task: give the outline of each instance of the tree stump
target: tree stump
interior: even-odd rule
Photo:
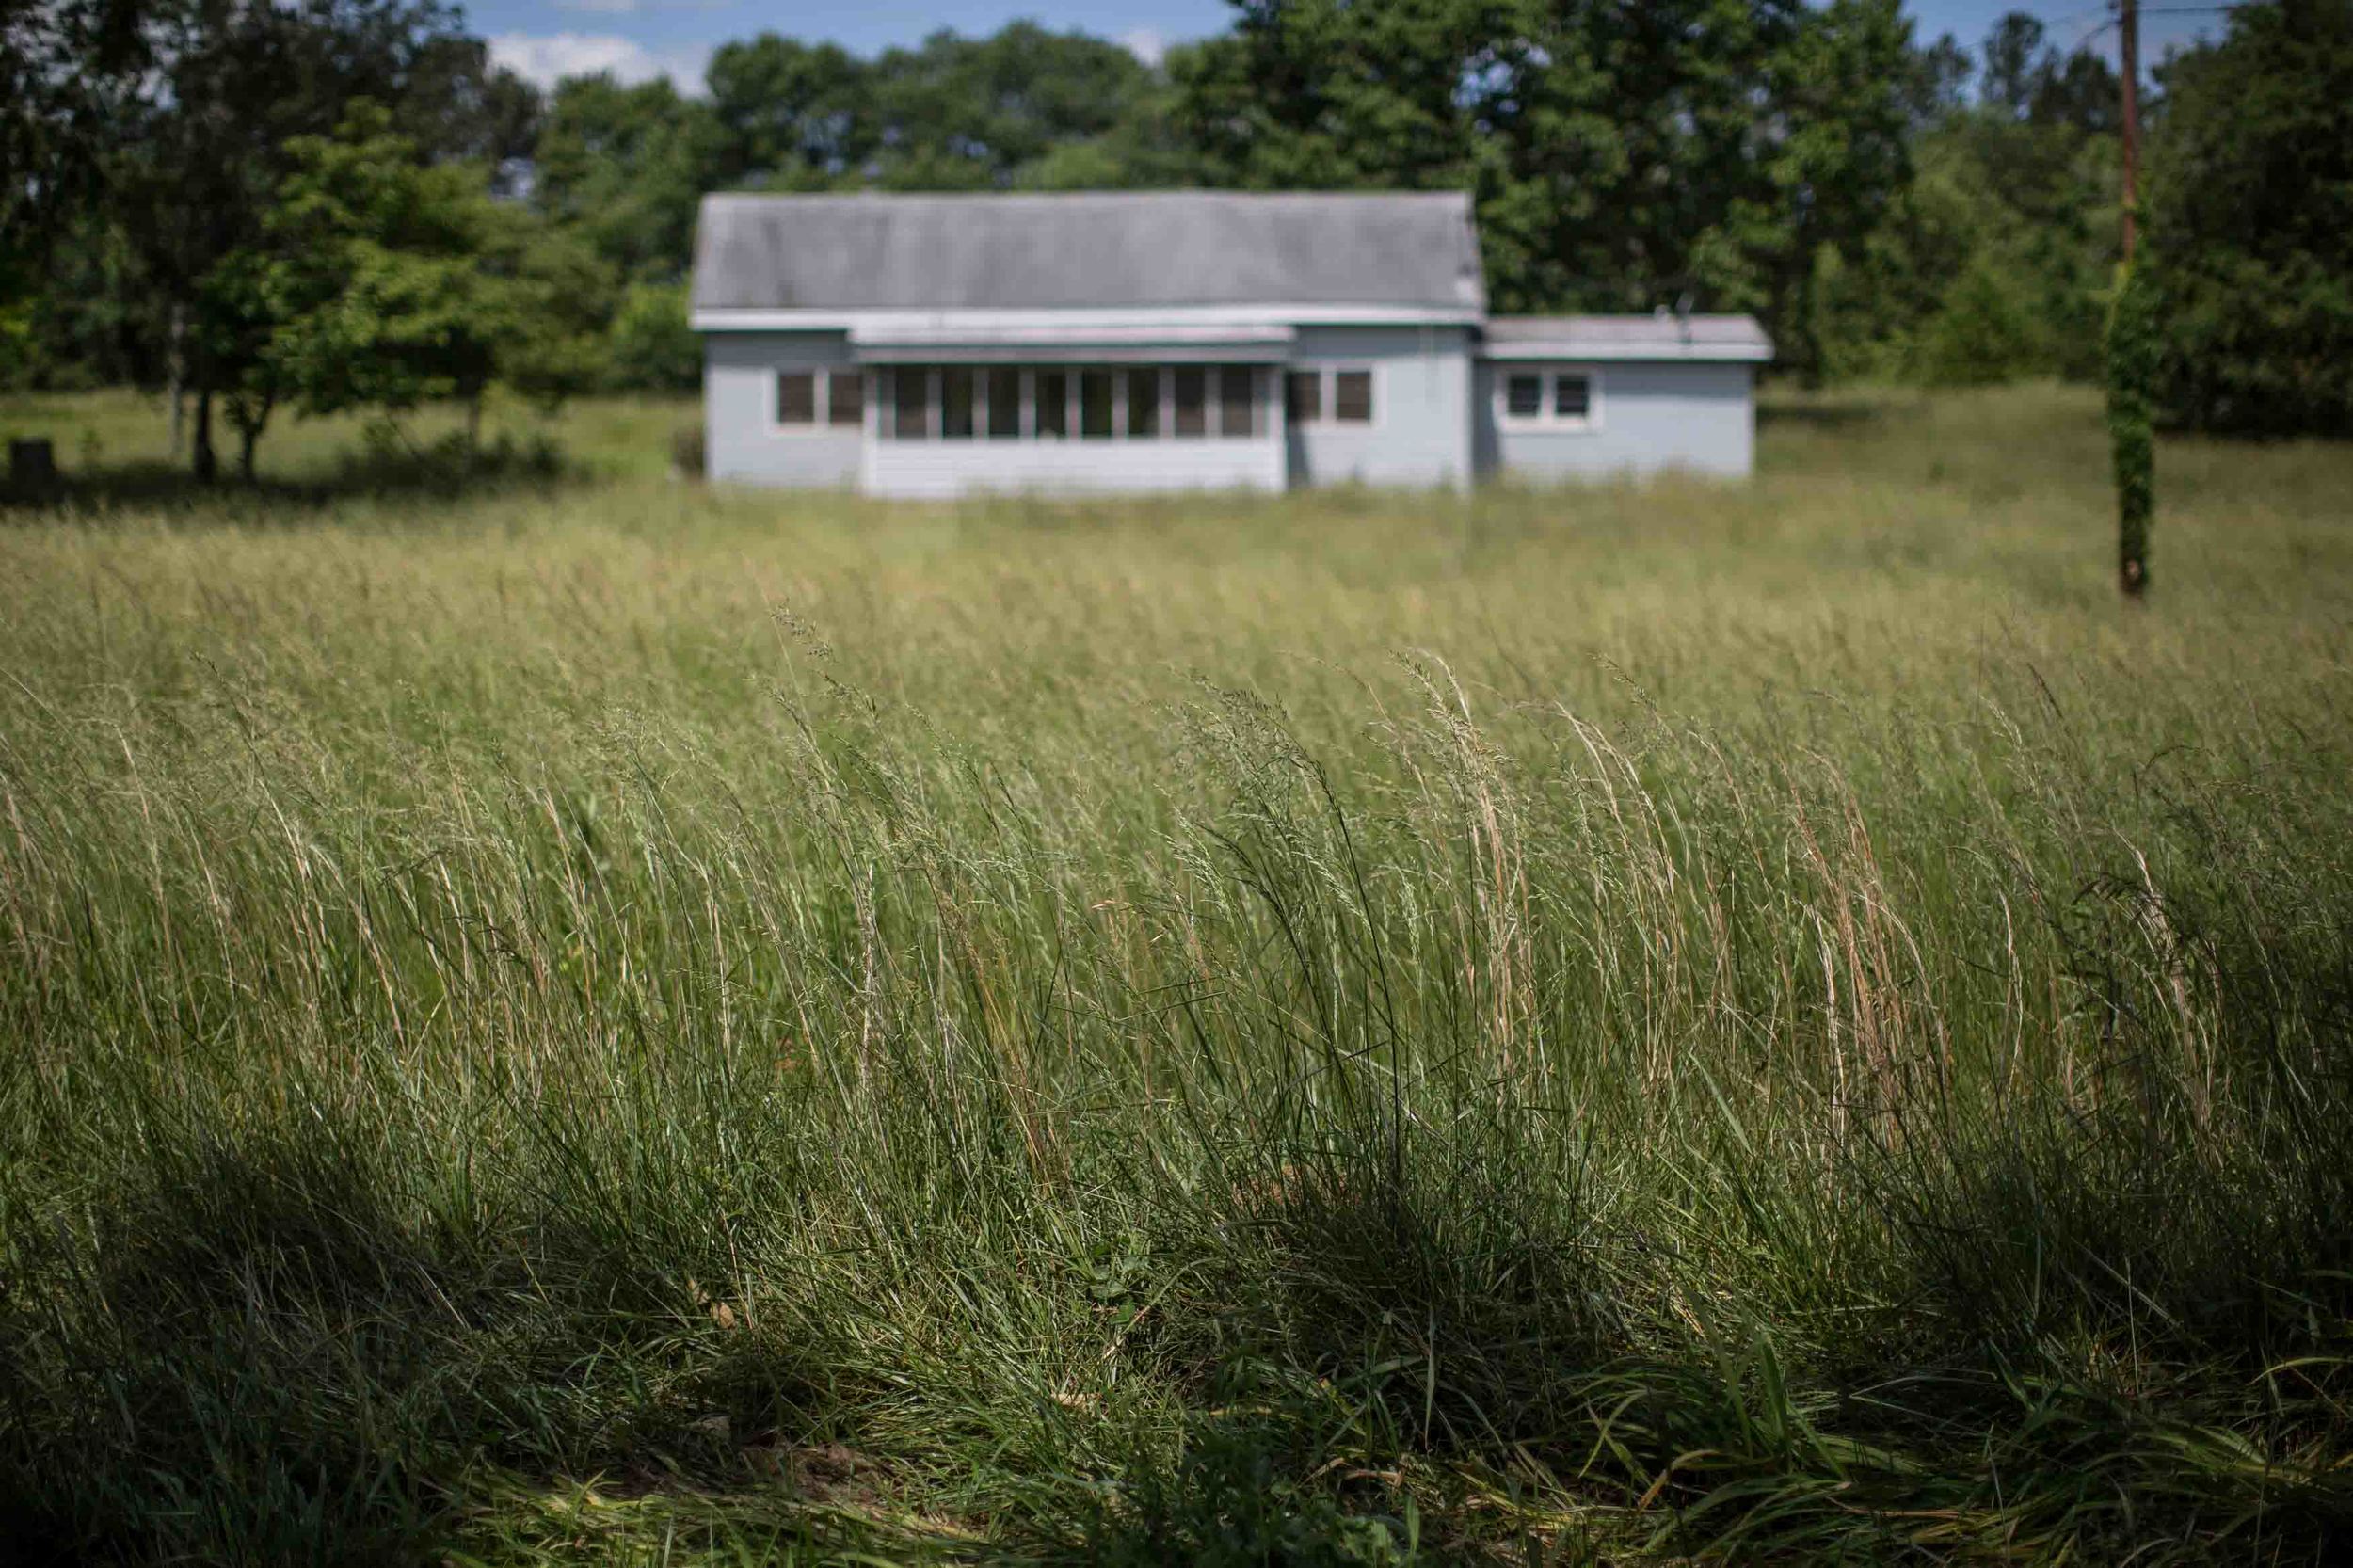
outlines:
[[[13,487],[21,490],[38,490],[49,488],[56,483],[56,473],[52,441],[45,438],[11,440],[9,446],[9,476]]]

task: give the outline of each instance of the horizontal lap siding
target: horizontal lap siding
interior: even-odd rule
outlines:
[[[711,479],[791,487],[849,487],[858,481],[863,431],[818,424],[780,430],[774,422],[775,376],[783,370],[823,370],[852,365],[847,335],[842,331],[708,333],[705,338],[706,471]],[[824,414],[821,389],[818,420]]]
[[[1585,365],[1566,360],[1525,368],[1586,370],[1595,379],[1600,406],[1600,428],[1582,432],[1513,427],[1501,422],[1496,405],[1497,387],[1514,366],[1507,360],[1483,363],[1478,368],[1481,468],[1525,479],[1600,478],[1676,470],[1730,477],[1748,477],[1753,467],[1753,374],[1751,365],[1615,362]]]
[[[1322,420],[1290,431],[1289,455],[1295,482],[1306,485],[1347,483],[1414,487],[1465,484],[1474,474],[1471,423],[1472,364],[1468,331],[1461,328],[1307,327],[1300,328],[1293,350],[1293,366],[1303,369],[1372,369],[1374,376],[1374,420],[1367,425],[1333,423],[1328,400]]]
[[[1221,488],[1280,489],[1284,476],[1281,443],[1272,436],[1254,440],[1130,440],[1044,441],[935,440],[877,441],[870,448],[864,486],[871,494],[897,497],[938,497],[975,492],[1114,493]]]

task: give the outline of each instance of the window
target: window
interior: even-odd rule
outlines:
[[[1322,410],[1322,373],[1319,370],[1294,370],[1287,373],[1285,383],[1287,418],[1293,424],[1312,424],[1321,421]]]
[[[1157,367],[1129,369],[1126,374],[1127,401],[1126,432],[1132,439],[1153,439],[1160,435],[1160,373]]]
[[[921,367],[907,366],[897,369],[892,377],[892,436],[902,440],[920,440],[929,437],[929,373]]]
[[[1173,372],[1174,415],[1174,434],[1180,438],[1199,438],[1207,434],[1207,372],[1200,366],[1179,366]]]
[[[1109,369],[1088,369],[1080,373],[1080,435],[1087,439],[1107,439],[1112,435],[1114,426],[1113,393],[1113,375]]]
[[[814,424],[816,408],[815,373],[807,371],[786,371],[776,376],[776,423],[783,425],[808,425]]]
[[[1035,434],[1040,437],[1065,438],[1068,433],[1068,373],[1058,367],[1034,372]]]
[[[1245,365],[1221,366],[1218,373],[1220,410],[1219,434],[1226,438],[1248,437],[1253,434],[1256,406],[1255,393],[1256,373],[1252,367]]]
[[[884,440],[1147,440],[1165,439],[1254,439],[1267,435],[1278,371],[1257,364],[1064,364],[1035,366],[967,363],[776,372],[780,423],[808,430],[864,431],[871,413],[872,437]],[[1317,386],[1314,405],[1329,408],[1328,389]]]
[[[1022,433],[1021,371],[1016,367],[1000,366],[988,369],[985,378],[986,413],[986,434],[992,440],[1017,439]]]
[[[976,373],[968,366],[945,366],[936,373],[940,378],[940,434],[947,439],[969,440],[976,430]]]
[[[827,375],[827,424],[836,427],[856,427],[863,424],[865,402],[865,376],[861,370],[836,370]]]
[[[1373,378],[1371,370],[1339,370],[1334,376],[1334,416],[1339,423],[1370,424],[1373,420]]]
[[[1598,373],[1589,369],[1529,367],[1511,369],[1502,373],[1499,392],[1501,419],[1508,424],[1561,432],[1587,431],[1598,428],[1601,393]]]

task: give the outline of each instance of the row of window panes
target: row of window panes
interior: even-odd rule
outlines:
[[[1288,372],[1286,378],[1287,418],[1292,425],[1311,424],[1330,421],[1341,424],[1370,424],[1373,419],[1372,373],[1368,369],[1347,370],[1300,369]]]
[[[1265,428],[1255,367],[1244,365],[1110,368],[984,366],[906,366],[880,371],[881,434],[887,439],[1066,438],[1075,428],[1083,439],[1108,439],[1117,432],[1132,439],[1258,436]],[[786,426],[814,426],[822,405],[825,425],[856,427],[863,424],[865,386],[862,371],[782,371],[776,377],[777,422]],[[1288,417],[1292,424],[1371,424],[1374,415],[1370,370],[1289,371],[1285,382]]]
[[[864,416],[864,372],[851,369],[827,372],[788,371],[776,375],[776,418],[779,424],[808,426],[817,424],[822,391],[824,423],[830,426],[861,426]]]
[[[1538,420],[1546,417],[1548,383],[1550,417],[1562,422],[1581,423],[1590,419],[1592,411],[1592,378],[1585,374],[1517,371],[1507,374],[1505,388],[1505,412],[1514,420]]]
[[[1142,439],[1246,439],[1267,433],[1259,367],[1248,365],[1138,366],[1134,367],[907,365],[878,371],[879,434],[888,440]]]

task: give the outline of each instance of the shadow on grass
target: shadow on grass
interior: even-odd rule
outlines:
[[[1351,1452],[1353,1390],[1244,1356],[1220,1367],[1209,1390],[1209,1408],[1190,1415],[1174,1445],[1127,1455],[1115,1498],[1089,1523],[1081,1560],[1110,1568],[1172,1563],[1278,1565],[1282,1568],[1379,1568],[1420,1560],[1420,1523],[1395,1472]]]
[[[545,1483],[664,1465],[664,1475],[742,1480],[745,1458],[726,1429],[796,1443],[818,1392],[804,1348],[715,1324],[685,1271],[689,1262],[617,1231],[597,1232],[490,1204],[425,1201],[350,1128],[328,1118],[267,1127],[229,1143],[153,1149],[84,1239],[31,1238],[0,1316],[0,1513],[10,1521],[0,1563],[103,1560],[410,1562],[451,1528],[478,1470]]]
[[[1826,433],[1850,431],[1879,424],[1899,409],[1894,397],[1841,394],[1832,397],[1812,397],[1801,401],[1768,396],[1758,398],[1754,411],[1759,430],[1774,427],[1817,430]]]
[[[288,512],[321,511],[355,499],[457,501],[472,496],[553,488],[583,482],[589,476],[552,442],[541,438],[520,440],[503,436],[472,447],[456,435],[420,446],[377,440],[344,456],[319,475],[303,479],[223,477],[208,484],[196,479],[184,465],[152,461],[104,465],[59,472],[46,483],[29,484],[11,477],[0,482],[0,511],[17,514],[48,512],[179,511],[222,507]]]

